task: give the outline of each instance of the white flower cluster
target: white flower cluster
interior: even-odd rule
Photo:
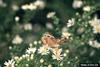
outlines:
[[[41,9],[45,7],[45,2],[41,0],[38,0],[33,3],[23,5],[20,7],[24,10],[37,10],[35,9],[39,8]]]
[[[42,55],[46,55],[50,54],[51,51],[52,53],[51,57],[52,55],[52,59],[57,60],[58,60],[58,61],[63,59],[63,58],[67,56],[67,53],[69,53],[69,50],[66,50],[65,53],[62,54],[62,49],[60,48],[52,48],[48,46],[45,45],[41,46],[38,50],[35,46],[34,48],[32,42],[31,44],[30,42],[29,47],[30,48],[26,49],[26,53],[19,57],[20,56],[14,56],[13,55],[12,60],[7,60],[9,61],[4,63],[6,67],[14,67],[18,65],[16,64],[20,64],[19,63],[23,61],[21,60],[25,60],[30,61],[34,60],[34,56],[36,53],[37,50],[37,53]],[[40,61],[40,63],[44,63],[45,62],[44,58],[41,58]],[[41,45],[41,42],[39,41],[34,41],[34,44],[39,44],[40,43]],[[48,66],[49,67],[51,67],[50,63]],[[28,65],[27,63],[26,66]]]
[[[40,53],[42,55],[48,55],[50,53],[50,49],[51,51],[53,54],[52,53],[52,58],[58,60],[62,60],[63,58],[63,54],[60,53],[62,53],[62,49],[55,48],[51,48],[47,46],[43,46],[38,49],[38,53]]]
[[[23,41],[23,39],[18,35],[16,35],[12,41],[13,44],[21,44]]]
[[[30,23],[26,23],[28,24],[24,24],[24,30],[32,30],[32,24]]]
[[[77,8],[78,8],[82,7],[83,3],[82,0],[74,0],[72,4],[72,7],[76,9]]]
[[[89,21],[90,24],[93,28],[93,32],[96,33],[100,33],[100,20],[99,18],[98,20],[96,16],[93,20]]]

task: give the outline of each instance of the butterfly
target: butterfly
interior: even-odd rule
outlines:
[[[44,46],[45,45],[46,45],[50,47],[55,47],[53,48],[60,46],[65,40],[65,38],[64,37],[59,39],[56,38],[48,32],[47,32],[45,33],[44,33],[41,39],[41,40]]]

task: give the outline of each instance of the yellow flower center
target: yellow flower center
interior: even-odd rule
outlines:
[[[12,67],[12,64],[9,64],[8,67]]]
[[[96,28],[97,32],[100,32],[100,28]]]

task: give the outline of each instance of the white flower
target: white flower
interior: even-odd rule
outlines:
[[[28,7],[29,10],[36,10],[37,8],[38,7],[33,4],[31,2]]]
[[[65,53],[62,55],[65,57],[68,55]]]
[[[74,0],[72,5],[74,9],[75,7],[75,9],[78,8],[82,7],[83,3],[81,0]]]
[[[18,60],[19,58],[20,57],[16,56],[15,55],[14,60]]]
[[[33,48],[31,47],[27,49],[26,52],[27,53],[29,54],[34,53],[36,52],[36,48]]]
[[[68,32],[62,32],[62,37],[64,37],[68,39],[70,35],[71,36],[72,35]]]
[[[88,12],[92,9],[91,8],[90,6],[86,6],[82,8],[84,9],[83,10]]]
[[[89,43],[89,45],[95,48],[100,48],[100,43],[99,43],[95,40],[90,40]]]
[[[46,27],[49,29],[53,29],[53,25],[50,23],[46,23]]]
[[[31,54],[30,59],[32,60],[34,58],[34,54]]]
[[[15,18],[16,23],[18,21],[19,21],[20,18],[17,16]]]
[[[67,25],[67,27],[70,27],[74,25],[75,21],[75,19],[73,18],[71,19],[69,19]]]
[[[40,9],[45,7],[45,2],[41,0],[38,0],[34,2],[34,5],[38,7],[36,8],[40,8]]]
[[[29,67],[29,64],[25,64],[25,67]]]
[[[12,60],[7,60],[9,61],[4,63],[5,67],[14,67],[15,60],[14,62],[13,58]]]
[[[44,45],[38,49],[38,53],[40,53],[42,55],[47,55],[49,53],[49,49],[51,49],[47,46]]]
[[[67,48],[66,53],[69,53],[69,50]]]
[[[62,32],[67,32],[68,30],[68,28],[67,27],[63,27],[62,30]]]
[[[70,64],[72,62],[68,61],[67,64]]]
[[[16,11],[19,9],[18,5],[14,4],[12,4],[12,8],[15,12]]]
[[[21,44],[23,40],[19,35],[16,35],[14,39],[12,41],[13,44]]]
[[[62,55],[63,57],[62,53],[61,55],[62,49],[54,48],[56,49],[52,49],[53,54],[52,57],[54,59],[58,60],[62,60],[63,59]]]
[[[90,25],[93,26],[93,32],[96,33],[100,33],[100,19],[96,19],[98,18],[96,16],[93,20],[89,21]]]
[[[42,43],[40,39],[38,42],[40,45]]]
[[[35,46],[36,45],[39,43],[36,41],[33,42]]]
[[[100,24],[98,25],[97,25],[93,28],[93,32],[96,33],[100,33]]]
[[[52,67],[51,63],[50,65],[49,63],[48,67]]]
[[[94,27],[100,24],[100,19],[97,19],[97,16],[95,16],[94,19],[93,19],[89,21],[90,25]]]
[[[24,24],[24,30],[32,30],[32,24],[28,23],[26,24]]]
[[[36,10],[37,8],[37,6],[36,6],[32,3],[28,4],[26,4],[21,6],[22,9],[25,10],[29,10],[27,9],[32,10]]]
[[[40,59],[40,63],[43,63],[44,61],[44,59]]]
[[[47,18],[52,18],[55,14],[55,12],[50,12],[47,14]]]
[[[23,5],[20,7],[24,10],[27,10],[29,5],[27,4]]]
[[[31,42],[29,45],[29,47],[32,47],[33,46]]]

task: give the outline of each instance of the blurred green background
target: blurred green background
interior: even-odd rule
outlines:
[[[61,27],[61,28],[66,25],[66,22],[67,24],[69,18],[74,17],[75,17],[75,13],[78,12],[81,14],[83,14],[82,6],[81,8],[74,9],[72,6],[73,2],[73,0],[43,0],[45,4],[45,6],[46,7],[35,10],[24,10],[20,7],[23,5],[32,3],[36,1],[37,0],[0,0],[0,64],[3,65],[4,61],[11,58],[12,53],[10,53],[11,51],[9,50],[14,44],[12,42],[13,38],[17,35],[19,35],[23,38],[23,42],[21,46],[16,48],[17,49],[20,51],[14,50],[13,51],[16,54],[14,55],[19,55],[19,56],[23,54],[24,50],[26,49],[28,45],[27,44],[31,43],[35,40],[39,40],[41,36],[41,34],[45,32],[45,31],[49,31],[54,32],[54,30],[53,29],[49,29],[48,27],[48,23],[52,24],[52,25],[54,24],[49,22],[52,22],[52,20],[46,18],[48,17],[46,17],[49,12],[56,12],[56,14],[60,20],[61,24],[60,22],[59,27]],[[100,3],[100,0],[81,0],[88,5],[94,5]],[[25,24],[29,24],[29,26],[32,26],[32,29],[30,28],[28,28],[32,30],[27,30],[27,28],[25,31]],[[92,13],[94,14],[92,15],[97,14],[99,18],[100,16],[100,11],[99,10]],[[95,57],[98,59],[100,56],[100,55],[99,55]],[[98,36],[96,37],[100,40]],[[79,52],[81,49],[81,48],[78,50]],[[90,59],[92,60],[92,58],[87,58]],[[14,47],[11,49],[15,49]],[[99,54],[99,50],[97,50],[98,52]],[[82,49],[83,51],[84,49],[84,48]],[[89,48],[91,47],[86,47]],[[17,16],[17,20],[16,18]],[[82,47],[84,47],[83,45]]]

